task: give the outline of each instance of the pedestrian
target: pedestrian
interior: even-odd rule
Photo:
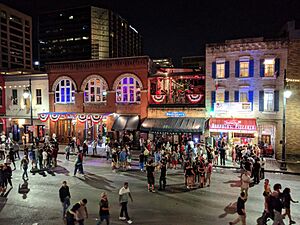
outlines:
[[[282,225],[286,224],[283,222],[282,208],[283,210],[284,206],[282,202],[282,193],[280,192],[281,186],[281,184],[277,183],[273,186],[273,190],[274,190],[270,196],[269,195],[268,210],[270,213],[270,217],[273,218],[273,225]]]
[[[48,154],[46,150],[47,149],[43,149],[42,155],[43,163],[43,168],[46,168],[48,163]]]
[[[200,178],[199,185],[200,183],[200,188],[203,188],[205,184],[205,170],[206,170],[205,166],[204,159],[200,159],[199,162],[200,163],[198,169],[197,167]]]
[[[237,201],[237,208],[238,218],[233,221],[234,222],[229,222],[229,225],[233,225],[239,223],[241,220],[242,224],[242,225],[246,225],[246,216],[245,203],[247,199],[246,194],[243,192],[242,191]]]
[[[258,157],[255,161],[255,163],[253,165],[253,169],[252,169],[254,181],[254,184],[259,184],[260,180],[260,172],[261,166],[259,160],[259,159]]]
[[[155,178],[154,174],[155,168],[155,166],[153,164],[153,160],[151,159],[150,158],[149,162],[146,167],[147,175],[148,186],[148,190],[149,192],[153,192],[154,194],[155,190],[154,188]]]
[[[127,220],[127,223],[130,224],[133,222],[130,218],[128,214],[127,206],[129,197],[133,203],[133,199],[130,190],[128,186],[128,182],[125,182],[123,187],[119,190],[119,201],[121,208],[119,219],[122,220]],[[125,213],[125,217],[123,216]]]
[[[250,172],[248,171],[246,171],[242,174],[241,179],[241,192],[245,192],[246,199],[247,197],[248,199],[248,190],[250,186],[251,179],[250,176]]]
[[[65,150],[65,159],[69,161],[70,151],[70,147],[71,149],[70,145],[71,144],[67,145],[66,146],[64,150]]]
[[[27,173],[29,161],[27,155],[24,155],[24,156],[21,161],[20,167],[23,168],[23,172],[22,177],[24,181],[25,179],[25,175],[27,180],[28,180],[28,173]]]
[[[2,195],[4,194],[6,190],[5,185],[5,177],[3,169],[3,164],[0,164],[0,194]]]
[[[67,209],[70,205],[70,199],[71,197],[68,185],[67,186],[67,181],[63,181],[62,184],[61,188],[59,190],[59,197],[62,204],[63,210],[63,220],[66,216],[66,211]]]
[[[225,166],[225,158],[226,154],[225,145],[222,141],[220,148],[219,147],[220,157],[220,164]]]
[[[109,205],[107,196],[106,192],[102,192],[100,197],[101,197],[99,204],[99,218],[100,216],[99,220],[96,225],[100,225],[104,220],[106,220],[106,224],[109,225],[110,223],[109,216],[110,218],[109,211]]]
[[[186,178],[186,184],[188,189],[190,189],[194,186],[195,180],[195,173],[189,161],[186,164],[185,170],[184,174]]]
[[[76,219],[79,225],[84,225],[84,221],[85,217],[87,220],[88,216],[88,213],[86,205],[87,205],[87,199],[82,199],[83,200],[79,201],[80,207],[78,210],[78,213],[76,215]]]
[[[161,164],[160,168],[161,174],[160,172],[159,186],[159,190],[165,190],[166,184],[166,170],[167,172],[166,164],[165,160],[161,160]]]
[[[19,150],[20,148],[18,143],[14,141],[13,144],[13,150],[16,158],[17,156],[19,160],[20,159]]]
[[[10,148],[9,151],[9,158],[11,162],[14,166],[14,171],[16,169],[15,160],[15,156],[14,152],[12,148]]]
[[[261,157],[260,162],[261,166],[260,175],[260,179],[264,179],[265,177],[265,169],[266,159],[263,157]]]
[[[107,142],[105,146],[106,156],[106,160],[109,160],[110,156],[110,153],[111,149],[108,143]]]
[[[78,211],[81,206],[79,203],[76,203],[76,204],[72,206],[72,208],[67,211],[66,216],[67,225],[75,225],[76,219],[76,217],[78,213]]]
[[[206,179],[207,184],[208,182],[207,187],[209,187],[211,183],[211,176],[213,167],[211,159],[209,160],[208,161],[207,169],[206,178]]]
[[[144,171],[144,157],[145,159],[144,154],[142,151],[139,156],[139,167],[142,172]]]
[[[12,170],[10,166],[10,165],[5,163],[3,168],[4,180],[5,186],[6,188],[9,183],[12,189],[13,186],[12,183]]]
[[[97,154],[97,140],[95,139],[92,144],[93,150],[93,155]]]
[[[82,155],[81,156],[80,151],[77,155],[77,157],[75,161],[75,165],[74,174],[75,177],[78,169],[79,170],[80,174],[84,174],[83,169],[83,164],[82,166],[83,162]]]
[[[285,216],[287,215],[289,219],[289,224],[295,224],[296,222],[292,220],[291,216],[291,212],[290,208],[291,202],[296,203],[298,203],[298,201],[293,200],[290,193],[291,192],[290,188],[285,188],[283,191],[283,202],[285,210],[285,213],[282,215]]]

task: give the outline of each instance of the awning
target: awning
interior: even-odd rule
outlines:
[[[257,131],[256,120],[257,119],[251,118],[211,118],[209,121],[209,131],[212,132],[219,132],[234,131],[239,132],[252,133]]]
[[[184,133],[198,133],[203,132],[204,128],[205,120],[204,118],[155,118],[148,118],[142,123],[141,127],[141,131],[145,131],[150,132],[148,131],[157,132],[165,132]]]
[[[122,116],[122,115],[115,119],[112,129],[113,130],[117,131],[128,130],[137,130],[139,123],[139,117],[138,115],[134,116]]]

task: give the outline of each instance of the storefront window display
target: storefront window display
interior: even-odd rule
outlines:
[[[262,154],[266,157],[274,157],[275,155],[275,138],[276,130],[275,125],[266,124],[264,125],[260,125],[258,126],[259,136],[259,146],[262,151]]]

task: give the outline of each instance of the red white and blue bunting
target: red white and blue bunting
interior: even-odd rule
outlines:
[[[101,115],[97,114],[91,114],[90,117],[94,124],[95,123],[99,123],[101,121],[102,117]]]
[[[49,114],[47,113],[41,113],[39,114],[38,115],[38,116],[41,122],[46,122],[48,120],[49,116]]]
[[[163,102],[166,96],[167,95],[156,94],[158,95],[151,95],[152,99],[155,103],[159,103]]]
[[[86,114],[78,114],[77,117],[78,121],[82,123],[83,123],[88,119],[88,115]]]
[[[50,120],[54,122],[57,122],[59,119],[61,115],[60,114],[56,114],[55,113],[48,115],[50,116]]]
[[[186,94],[187,97],[190,102],[190,103],[194,104],[198,103],[202,100],[203,96],[203,94]]]

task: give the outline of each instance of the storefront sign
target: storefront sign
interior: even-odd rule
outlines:
[[[251,102],[228,102],[224,103],[215,103],[214,108],[215,108],[215,112],[218,113],[235,112],[241,112],[239,113],[246,112],[251,112]]]
[[[186,114],[183,112],[166,112],[166,116],[169,117],[186,117]]]
[[[210,131],[241,131],[252,132],[256,131],[256,119],[250,119],[242,118],[238,119],[224,118],[211,118],[209,122],[209,127]]]

